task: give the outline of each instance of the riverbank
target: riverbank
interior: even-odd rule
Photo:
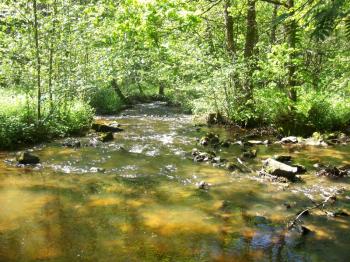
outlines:
[[[128,103],[123,103],[112,100],[113,104],[106,105],[110,108],[100,108],[103,101],[95,102],[90,102],[90,104],[83,100],[74,100],[63,104],[51,110],[48,102],[42,106],[47,109],[42,113],[40,121],[38,121],[37,116],[36,106],[33,101],[29,101],[27,97],[10,93],[1,93],[0,126],[0,149],[16,150],[40,143],[52,141],[56,139],[72,136],[80,136],[88,133],[91,127],[94,118],[97,112],[103,112],[104,115],[120,113],[140,103],[150,103],[156,101],[161,101],[170,106],[180,106],[164,96],[154,95],[144,96],[146,95],[136,95],[128,97]]]
[[[93,117],[94,111],[87,103],[80,99],[75,99],[67,101],[53,108],[49,101],[42,103],[42,109],[40,119],[38,119],[36,104],[28,95],[0,90],[0,149],[16,149],[21,148],[42,142],[47,142],[57,138],[74,135],[79,135],[86,132],[90,127]]]

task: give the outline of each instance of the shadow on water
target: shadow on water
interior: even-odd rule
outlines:
[[[118,121],[126,131],[115,135],[115,141],[93,148],[65,149],[54,143],[36,151],[43,161],[43,167],[37,170],[16,168],[0,163],[0,261],[326,261],[345,261],[348,256],[349,235],[342,233],[349,230],[349,218],[328,218],[321,212],[312,212],[311,216],[304,218],[304,224],[314,232],[303,237],[299,235],[286,235],[284,229],[287,221],[293,218],[300,210],[313,204],[307,197],[311,195],[318,199],[324,188],[347,187],[349,180],[343,180],[336,183],[317,178],[312,174],[306,174],[304,183],[292,185],[287,188],[272,184],[265,184],[251,179],[252,174],[229,174],[226,170],[203,164],[196,164],[186,158],[185,152],[189,152],[193,146],[196,132],[191,125],[190,118],[161,104],[139,106],[116,117],[102,118],[98,121]],[[300,162],[311,166],[313,162],[331,156],[343,163],[350,160],[344,156],[348,149],[292,149],[272,146],[259,148],[259,159],[251,162],[252,166],[259,167],[261,159],[275,154],[289,152]],[[239,146],[217,151],[228,158],[236,157],[240,152]],[[333,207],[350,210],[347,193]],[[208,190],[199,190],[196,185],[201,181],[206,181],[211,184]],[[102,168],[102,172],[91,172],[92,168]]]

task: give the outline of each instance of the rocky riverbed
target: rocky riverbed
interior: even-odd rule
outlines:
[[[190,115],[183,114],[179,109],[158,102],[149,104],[141,104],[125,111],[120,116],[98,117],[90,133],[85,137],[68,138],[26,149],[22,152],[0,152],[0,261],[88,261],[109,261],[114,258],[119,261],[165,261],[175,259],[179,261],[347,261],[350,235],[343,233],[349,231],[350,223],[348,215],[350,211],[349,176],[350,148],[346,134],[330,134],[326,137],[315,133],[312,138],[278,137],[267,134],[253,134],[240,130],[228,130],[221,127],[194,126]]]

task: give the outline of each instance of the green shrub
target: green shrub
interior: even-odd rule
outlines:
[[[122,104],[122,103],[112,88],[101,88],[92,93],[90,101],[90,106],[91,106],[95,109],[97,114],[105,115],[108,114],[113,114],[117,113],[121,110]]]
[[[78,135],[85,131],[89,128],[93,118],[94,112],[92,108],[86,103],[80,100],[75,99],[65,103],[57,103],[58,105],[53,112],[44,109],[50,108],[48,103],[43,103],[43,114],[41,123],[38,125],[36,118],[36,105],[34,100],[23,95],[7,92],[1,92],[0,125],[0,148],[12,148],[18,145],[35,143],[51,139],[57,137],[63,137],[69,135]]]
[[[201,87],[208,92],[202,96],[192,101],[193,111],[196,115],[201,115],[213,112],[220,112],[237,124],[253,127],[262,126],[273,126],[286,135],[297,135],[308,136],[317,131],[323,132],[343,130],[350,126],[350,99],[345,95],[335,94],[331,91],[324,91],[316,90],[302,86],[298,88],[298,98],[297,102],[292,102],[288,97],[284,88],[279,87],[273,83],[263,87],[254,89],[253,100],[243,104],[238,94],[227,88],[228,92],[219,92],[225,81],[216,81],[216,86],[211,86],[211,91],[207,86]]]

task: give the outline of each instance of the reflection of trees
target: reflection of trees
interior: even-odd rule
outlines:
[[[44,242],[38,242],[38,250],[30,250],[34,254],[43,251],[57,250],[56,257],[59,261],[97,261],[115,258],[126,261],[142,259],[146,261],[156,261],[175,258],[179,261],[205,261],[214,259],[239,260],[249,261],[256,255],[260,254],[263,259],[280,261],[289,256],[296,258],[311,250],[320,259],[324,253],[317,254],[307,241],[315,241],[314,236],[308,236],[301,245],[286,243],[281,230],[284,226],[268,219],[260,219],[251,212],[257,204],[271,213],[274,212],[283,217],[294,214],[297,210],[288,211],[275,209],[276,205],[282,205],[284,200],[297,203],[295,209],[306,204],[303,194],[282,193],[276,190],[271,191],[283,197],[268,197],[266,185],[258,184],[249,180],[242,180],[238,183],[250,183],[250,186],[242,186],[235,181],[213,185],[208,191],[197,190],[194,186],[184,186],[180,180],[169,180],[167,176],[147,175],[130,178],[118,176],[75,176],[58,176],[62,184],[53,185],[46,181],[42,184],[29,186],[23,189],[35,194],[47,196],[47,201],[33,217],[29,217],[15,230],[4,232],[0,236],[0,260],[20,260],[29,258],[28,250],[22,248],[21,240],[31,230],[28,239],[34,238],[42,229]],[[176,224],[173,232],[163,235],[160,228],[148,226],[143,213],[156,211],[160,208],[165,212],[178,215],[177,219],[181,220],[181,210],[201,211],[198,219],[206,219],[204,224],[213,225],[218,229],[215,231],[206,230],[200,231],[176,230]],[[327,222],[315,215],[310,218],[311,222],[319,226],[330,227],[336,232],[341,232],[341,228],[346,224],[335,221]],[[318,240],[316,246],[324,245],[345,250],[345,246],[340,246],[326,238]],[[92,205],[91,196],[95,199],[117,199],[118,201],[104,202],[100,205]],[[172,223],[172,221],[166,221],[166,215],[161,223]],[[221,206],[216,205],[221,201]]]

